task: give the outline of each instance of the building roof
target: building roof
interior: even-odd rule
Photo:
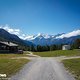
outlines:
[[[18,46],[18,45],[11,42],[4,42],[0,41],[0,43],[4,44],[8,46]]]
[[[65,46],[71,46],[69,45],[62,45]]]

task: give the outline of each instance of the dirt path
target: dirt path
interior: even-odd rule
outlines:
[[[37,55],[35,55],[31,52],[29,51],[26,52],[30,54],[26,54],[27,56],[32,57],[41,57]]]
[[[80,58],[80,56],[73,56],[71,57],[62,56],[58,57],[52,57],[54,58],[58,61],[61,62],[62,60],[69,59],[73,59]]]
[[[29,54],[26,54],[30,57],[18,57],[17,59],[23,58],[27,59],[25,58],[32,60],[32,61],[25,65],[22,69],[23,70],[19,70],[21,71],[19,72],[15,75],[11,77],[11,80],[75,80],[71,74],[66,71],[62,63],[61,62],[62,60],[67,59],[80,58],[80,56],[70,57],[61,56],[59,57],[42,57],[35,55],[31,52],[28,51]]]
[[[44,58],[41,57],[40,57],[33,59],[33,60],[24,66],[22,70],[20,70],[20,72],[15,75],[11,77],[11,80],[75,80],[65,69],[62,63],[58,61],[54,58],[50,58],[46,57],[48,58],[42,57]]]

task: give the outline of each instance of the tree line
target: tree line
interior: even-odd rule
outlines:
[[[44,46],[38,45],[36,46],[32,45],[27,47],[26,49],[29,51],[39,52],[48,51],[61,50],[63,45],[67,45],[65,44],[61,44],[57,45],[53,44],[54,45],[48,45]],[[79,49],[80,47],[80,39],[77,39],[73,42],[75,43],[69,44],[71,47],[71,49]]]

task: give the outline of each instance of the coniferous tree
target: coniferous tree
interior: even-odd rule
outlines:
[[[80,39],[76,39],[74,43],[74,48],[79,49],[80,45]]]

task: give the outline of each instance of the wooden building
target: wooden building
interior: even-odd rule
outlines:
[[[14,53],[18,52],[18,45],[11,42],[4,42],[0,41],[0,53]]]

